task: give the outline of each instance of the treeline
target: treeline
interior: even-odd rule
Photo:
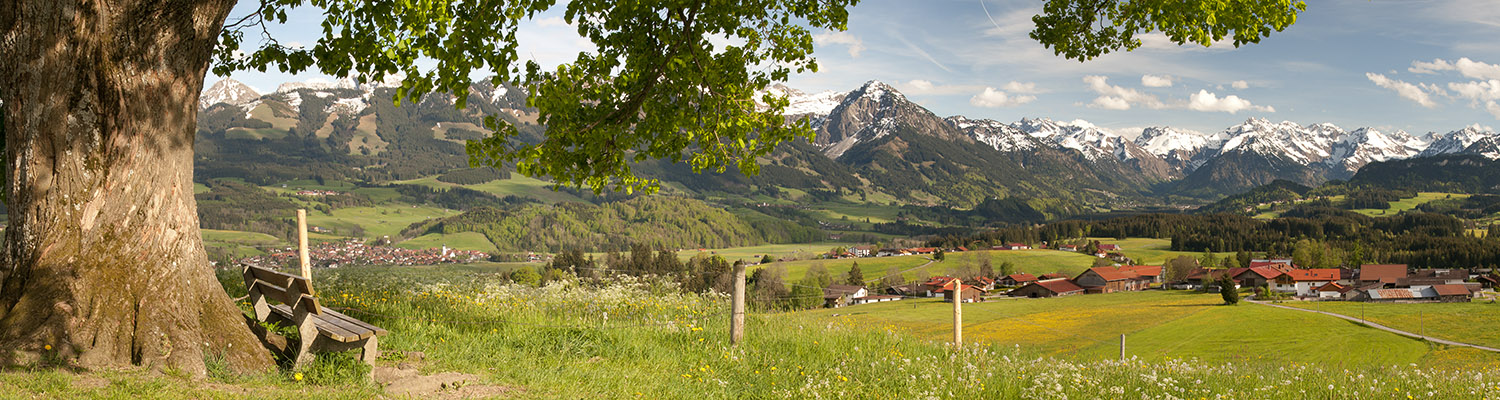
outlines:
[[[480,167],[476,168],[468,168],[453,170],[438,176],[436,179],[443,182],[463,185],[480,184],[502,179],[508,179],[510,175],[509,171],[503,171],[490,167]]]
[[[211,190],[196,195],[200,227],[210,229],[245,231],[264,233],[286,240],[295,239],[295,209],[302,208],[287,199],[256,186],[222,180],[211,180],[204,183]]]
[[[512,272],[510,278],[514,283],[540,285],[563,279],[577,279],[586,283],[597,283],[622,275],[664,280],[676,283],[679,291],[695,293],[730,293],[733,289],[733,264],[719,256],[698,255],[683,263],[674,251],[663,249],[653,251],[651,247],[643,244],[634,244],[627,254],[612,252],[602,259],[586,256],[581,250],[572,249],[558,253],[553,260],[541,267],[539,271],[526,267],[522,267]]]
[[[457,210],[466,210],[479,207],[493,207],[506,208],[512,206],[537,202],[532,198],[510,195],[499,197],[490,193],[459,187],[455,187],[444,189],[435,189],[427,186],[408,184],[394,184],[386,186],[394,188],[400,196],[396,200],[401,203],[414,204],[424,204]]]
[[[1252,252],[1272,257],[1290,257],[1296,255],[1298,241],[1308,240],[1344,254],[1359,254],[1358,260],[1365,262],[1398,263],[1422,267],[1486,268],[1500,265],[1500,237],[1480,237],[1469,234],[1466,222],[1450,216],[1428,213],[1416,213],[1374,218],[1340,209],[1327,207],[1298,207],[1293,215],[1267,220],[1224,214],[1199,215],[1149,214],[1098,221],[1062,221],[1039,226],[1015,226],[967,236],[951,235],[938,238],[930,243],[935,246],[987,246],[1005,242],[1052,243],[1084,237],[1129,237],[1170,238],[1172,251]]]
[[[758,228],[729,212],[692,199],[666,196],[650,196],[599,205],[566,201],[555,205],[531,204],[511,208],[476,207],[456,216],[417,223],[403,231],[403,236],[413,237],[428,233],[442,233],[477,232],[483,234],[501,251],[529,251],[552,252],[573,248],[595,251],[624,250],[636,243],[665,248],[722,248],[762,244],[768,242],[767,237],[813,239],[812,235],[792,233],[773,235],[763,232],[775,226],[763,225]]]

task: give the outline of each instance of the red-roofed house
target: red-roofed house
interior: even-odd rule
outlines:
[[[1331,282],[1322,286],[1317,289],[1318,297],[1324,299],[1337,299],[1342,297],[1344,293],[1350,289],[1336,282]]]
[[[1398,280],[1407,278],[1408,274],[1408,269],[1406,264],[1379,264],[1377,265],[1361,265],[1358,278],[1361,284],[1378,282],[1393,286]]]
[[[1010,250],[1027,250],[1031,249],[1030,245],[1019,243],[1010,243],[1005,246]]]
[[[1058,250],[1064,251],[1077,252],[1079,248],[1079,246],[1075,245],[1059,245]]]
[[[1017,274],[1013,274],[1002,277],[998,282],[1000,285],[1013,287],[1022,285],[1039,280],[1030,274],[1022,273]]]
[[[995,280],[987,277],[980,276],[972,279],[975,285],[985,291],[993,290],[995,286],[996,282]]]
[[[1162,283],[1164,269],[1162,266],[1140,265],[1127,265],[1119,267],[1120,270],[1133,272],[1141,276],[1150,278],[1149,283]]]
[[[1049,279],[1047,280],[1033,281],[1021,287],[1011,291],[1007,294],[1014,297],[1027,297],[1034,298],[1053,297],[1071,295],[1083,293],[1086,290],[1066,279]]]
[[[937,297],[940,295],[938,291],[944,287],[953,280],[956,279],[954,277],[944,276],[936,276],[930,278],[922,284],[922,288],[925,293],[925,297]]]
[[[938,289],[935,293],[945,298],[945,301],[952,302],[954,299],[954,294],[957,293],[962,302],[968,303],[982,301],[984,291],[982,288],[972,285],[968,285],[962,284],[956,281],[950,281],[944,286]],[[955,286],[959,287],[957,291],[953,290]]]
[[[1275,278],[1272,289],[1281,292],[1294,293],[1298,296],[1309,297],[1319,297],[1318,288],[1329,283],[1336,282],[1340,279],[1340,273],[1338,269],[1333,269],[1299,269],[1289,271]]]

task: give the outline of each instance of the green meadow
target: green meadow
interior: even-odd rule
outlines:
[[[1358,318],[1364,318],[1375,323],[1398,329],[1443,339],[1492,347],[1500,347],[1500,314],[1500,305],[1489,301],[1478,301],[1463,303],[1443,303],[1397,304],[1353,302],[1301,302],[1289,301],[1280,304],[1289,306],[1336,313]]]

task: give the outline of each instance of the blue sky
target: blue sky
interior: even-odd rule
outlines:
[[[1330,122],[1351,130],[1360,127],[1405,130],[1412,133],[1444,132],[1475,124],[1487,129],[1500,123],[1500,2],[1489,0],[1312,0],[1296,24],[1261,41],[1236,49],[1228,42],[1208,48],[1195,45],[1177,46],[1158,34],[1145,39],[1146,45],[1132,52],[1111,54],[1083,63],[1062,59],[1027,37],[1042,1],[867,0],[852,9],[847,32],[818,32],[816,50],[821,72],[794,76],[788,85],[807,91],[850,90],[873,78],[891,84],[935,113],[1011,121],[1026,117],[1046,117],[1065,121],[1081,119],[1132,137],[1142,127],[1164,125],[1212,133],[1252,117],[1308,123]],[[553,14],[525,23],[519,34],[522,55],[547,64],[560,63],[590,46]],[[272,32],[284,43],[315,40],[318,15],[311,9],[294,11],[290,24]],[[319,75],[239,72],[232,77],[267,92],[283,81],[313,79]]]

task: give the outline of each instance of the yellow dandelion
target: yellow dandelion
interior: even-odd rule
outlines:
[[[52,346],[48,345],[44,345],[44,349],[48,351],[52,350]]]
[[[294,380],[298,381],[302,381],[303,379],[303,374],[299,372],[299,373],[294,374]]]

